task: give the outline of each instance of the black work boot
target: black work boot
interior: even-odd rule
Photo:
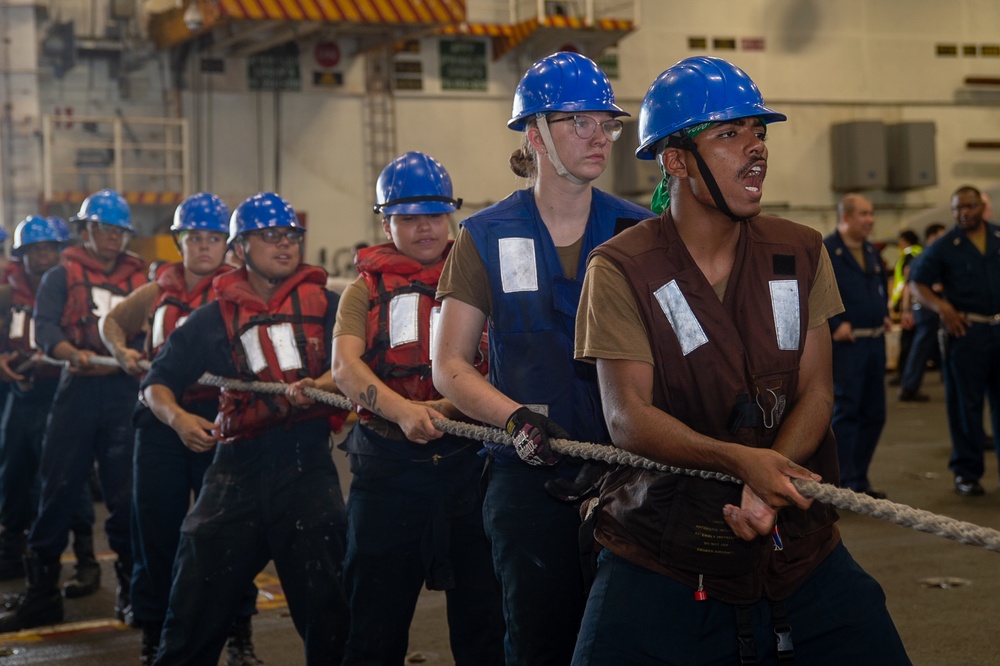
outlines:
[[[11,532],[4,530],[0,535],[0,580],[11,580],[24,577],[25,573],[23,559],[25,554],[26,536],[24,532]]]
[[[77,598],[94,594],[100,587],[101,569],[94,552],[93,539],[92,533],[88,534],[77,533],[74,538],[73,547],[76,557],[76,565],[73,577],[64,583],[63,590],[66,598]]]
[[[0,614],[0,633],[18,631],[28,628],[59,623],[64,618],[63,599],[58,586],[61,568],[58,558],[50,560],[42,560],[37,553],[29,551],[24,557],[24,566],[27,573],[27,588],[22,601],[11,610]]]
[[[142,625],[142,643],[140,659],[141,666],[152,666],[156,658],[162,630],[163,622],[144,622]]]
[[[116,597],[114,612],[115,618],[129,626],[136,627],[130,597],[130,587],[132,572],[132,564],[131,557],[125,558],[119,556],[119,559],[115,562],[114,567],[117,580]]]
[[[237,617],[231,626],[226,648],[226,659],[225,666],[261,666],[263,663],[255,654],[252,642],[252,636],[251,617]]]

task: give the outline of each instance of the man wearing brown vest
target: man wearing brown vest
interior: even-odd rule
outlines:
[[[876,581],[862,570],[841,543],[833,509],[807,499],[795,489],[794,479],[837,480],[837,453],[830,427],[833,399],[830,334],[825,319],[843,310],[819,232],[780,218],[759,215],[768,154],[764,141],[768,124],[786,117],[766,107],[757,87],[742,70],[719,58],[692,57],[664,71],[649,88],[639,113],[639,158],[658,160],[664,176],[651,207],[662,216],[637,224],[596,249],[590,259],[577,321],[576,357],[596,361],[605,416],[615,445],[665,464],[737,477],[744,483],[622,466],[603,485],[596,520],[596,539],[604,546],[574,655],[573,665],[620,663],[696,664],[749,663],[860,664],[910,664]]]

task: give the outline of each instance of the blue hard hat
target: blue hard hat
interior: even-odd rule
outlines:
[[[72,234],[66,221],[60,217],[56,216],[50,216],[45,219],[52,224],[57,231],[60,237],[59,242],[66,242],[70,240]]]
[[[15,230],[12,252],[15,256],[19,256],[25,247],[37,243],[47,242],[64,243],[68,238],[68,229],[62,228],[51,220],[59,218],[51,218],[47,219],[37,215],[32,215],[27,217],[18,224]]]
[[[639,146],[635,154],[640,159],[655,159],[655,146],[662,139],[686,127],[707,122],[719,122],[748,117],[760,117],[764,123],[786,121],[786,116],[765,106],[759,89],[743,70],[721,58],[702,56],[693,56],[680,61],[660,74],[650,86],[643,100],[638,116]]]
[[[539,113],[564,112],[602,111],[611,113],[614,117],[630,115],[615,104],[615,97],[609,79],[596,63],[585,56],[570,52],[559,52],[536,61],[524,74],[515,91],[513,103],[512,116],[507,125],[511,130],[521,131],[525,128],[527,120]]]
[[[230,210],[218,196],[205,192],[200,192],[189,197],[176,207],[170,232],[201,230],[228,234],[230,222]]]
[[[427,154],[417,151],[410,151],[392,160],[380,173],[376,187],[377,202],[373,211],[386,216],[398,214],[409,215],[427,215],[453,212],[461,207],[462,200],[453,198],[453,190],[451,178],[441,163]]]
[[[130,232],[135,231],[130,221],[130,207],[123,197],[116,191],[108,189],[104,189],[90,195],[84,200],[78,213],[70,218],[70,222],[97,222],[120,227]]]
[[[230,219],[228,243],[232,243],[240,236],[247,232],[266,228],[287,227],[299,229],[304,232],[305,228],[300,225],[291,205],[278,195],[271,192],[262,192],[253,195],[240,204],[234,211]]]

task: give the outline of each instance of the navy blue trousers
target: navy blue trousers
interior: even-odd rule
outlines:
[[[886,420],[885,369],[886,363],[885,340],[880,337],[858,339],[855,343],[835,342],[833,346],[833,367],[835,398],[832,426],[838,446],[841,486],[858,492],[870,489],[868,470]]]
[[[131,588],[131,599],[135,619],[140,623],[163,623],[167,611],[173,565],[180,537],[180,527],[190,507],[192,498],[199,494],[205,473],[214,458],[214,451],[195,452],[187,448],[172,429],[158,420],[144,407],[137,414],[133,475],[132,548],[134,560]],[[218,404],[217,400],[195,405],[185,405],[186,409],[209,420],[214,420]],[[242,617],[256,613],[256,588],[252,583],[244,596],[245,601],[239,612]]]
[[[712,599],[696,601],[693,589],[671,578],[640,567],[605,549],[599,556],[598,573],[591,592],[572,666],[731,666],[740,662],[736,606]],[[812,666],[903,666],[911,664],[885,605],[885,596],[879,584],[856,563],[841,543],[785,602],[796,664]],[[777,665],[777,648],[770,602],[764,599],[751,606],[756,664]]]
[[[305,663],[309,666],[340,664],[348,628],[348,609],[342,583],[346,519],[343,497],[329,447],[327,422],[321,419],[286,430],[274,427],[255,439],[217,446],[216,456],[205,474],[202,490],[190,514],[183,521],[167,613],[156,665],[216,666],[232,623],[255,576],[273,559],[295,628],[305,644]],[[289,655],[289,664],[299,660]]]
[[[938,315],[925,307],[914,311],[915,324],[913,334],[913,339],[900,374],[900,389],[912,393],[917,393],[921,387],[928,361],[936,356],[935,352],[938,346],[938,330],[940,323],[940,319]]]
[[[990,401],[994,449],[1000,458],[1000,327],[986,324],[972,324],[962,338],[946,337],[943,362],[949,425],[952,447],[949,466],[954,475],[973,480],[979,480],[984,472],[984,451],[986,440],[983,424],[983,414],[986,396]]]
[[[490,548],[484,529],[480,486],[484,460],[476,454],[482,444],[450,435],[423,445],[385,438],[360,425],[355,427],[344,446],[349,452],[353,476],[348,503],[348,533],[345,579],[350,598],[351,626],[344,665],[402,665],[406,658],[410,626],[422,585],[446,591],[450,644],[456,666],[501,666],[503,662],[503,622],[499,584],[493,572]]]
[[[7,393],[0,428],[0,525],[3,529],[0,539],[5,545],[4,552],[19,543],[23,548],[23,540],[37,513],[41,484],[38,472],[45,429],[58,380],[51,380],[38,383],[32,390],[25,392],[13,388]],[[71,524],[71,530],[76,534],[91,534],[95,517],[89,484],[84,484]]]
[[[506,625],[505,650],[507,666],[565,666],[571,658],[587,595],[580,555],[579,536],[581,521],[577,506],[554,499],[544,489],[545,481],[558,478],[555,468],[529,466],[519,460],[509,460],[497,457],[491,462],[484,506],[486,528],[492,547],[494,568],[501,584]]]
[[[58,559],[68,543],[68,533],[96,457],[102,496],[109,512],[104,527],[110,547],[124,561],[131,561],[130,531],[131,475],[134,440],[131,418],[138,391],[138,380],[122,372],[98,377],[75,377],[63,370],[54,399],[44,438],[40,467],[42,483],[38,514],[29,534],[28,548],[46,559]]]

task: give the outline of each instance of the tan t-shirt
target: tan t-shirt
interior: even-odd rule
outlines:
[[[355,281],[348,285],[341,295],[332,336],[334,338],[345,334],[354,336],[367,341],[367,318],[369,307],[369,288],[362,277],[358,277]]]
[[[472,237],[463,226],[447,259],[438,284],[436,297],[440,302],[447,298],[454,298],[477,308],[489,317],[492,312],[492,295],[488,273]],[[564,273],[568,277],[575,277],[583,246],[584,234],[571,245],[563,247],[556,247]]]
[[[582,360],[606,359],[638,361],[653,364],[653,356],[644,323],[627,280],[610,261],[600,255],[590,261],[586,275],[576,324],[575,357]],[[844,311],[831,262],[824,245],[821,249],[821,255],[813,287],[809,295],[810,329],[823,324],[832,316]],[[721,301],[729,278],[714,287]]]

